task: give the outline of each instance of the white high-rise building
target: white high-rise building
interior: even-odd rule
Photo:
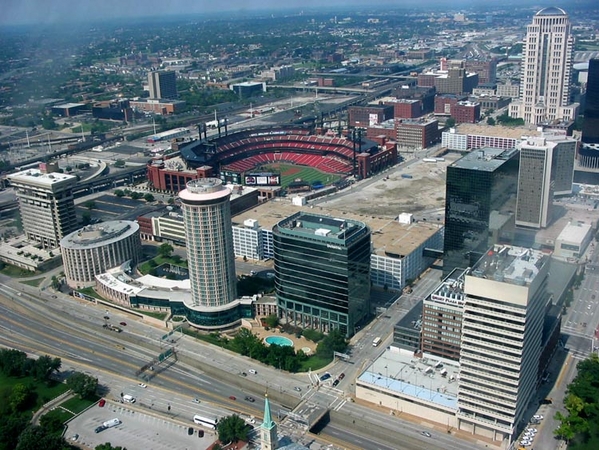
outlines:
[[[510,116],[514,118],[522,118],[528,124],[541,124],[564,120],[565,121],[575,120],[579,104],[570,104],[570,88],[574,42],[571,30],[571,24],[568,16],[564,10],[554,7],[549,7],[541,10],[534,15],[532,24],[528,25],[523,49],[521,67],[522,71],[520,87],[520,99],[510,105]]]
[[[464,286],[464,306],[463,310],[457,419],[459,429],[487,437],[501,443],[502,448],[508,448],[516,436],[527,408],[536,395],[540,359],[542,350],[543,327],[546,307],[550,299],[546,289],[549,272],[549,256],[539,251],[517,247],[496,245],[483,256],[465,277]]]
[[[230,200],[231,191],[223,185],[221,180],[216,178],[206,178],[193,180],[188,182],[185,189],[178,194],[181,201],[184,220],[189,275],[192,294],[192,308],[207,309],[217,309],[231,305],[236,298],[236,279],[230,206]]]
[[[7,177],[19,200],[19,210],[25,234],[27,239],[38,243],[44,248],[57,248],[62,238],[77,229],[77,220],[74,202],[73,189],[77,182],[77,176],[59,173],[45,173],[37,169],[29,169],[12,174]]]

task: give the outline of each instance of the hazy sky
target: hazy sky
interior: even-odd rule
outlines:
[[[323,0],[227,0],[223,1],[213,0],[0,0],[0,25],[8,25],[26,23],[47,23],[71,21],[87,21],[104,18],[152,16],[224,11],[235,10],[248,10],[303,7],[308,8],[317,8],[323,6]],[[338,6],[352,6],[370,4],[369,0],[328,0],[324,3],[327,8]],[[377,3],[385,3],[390,0],[378,0]]]
[[[485,4],[487,0],[416,0],[229,0],[222,1],[214,0],[0,0],[0,26],[27,23],[50,23],[80,21],[84,22],[107,18],[173,15],[208,12],[290,8],[304,8],[308,9],[323,8],[330,10],[336,7],[344,9],[355,6],[365,6],[374,4],[399,6],[407,4],[417,4],[421,6],[434,5],[432,4],[456,7],[458,2],[462,4]],[[567,3],[572,0],[562,0]]]

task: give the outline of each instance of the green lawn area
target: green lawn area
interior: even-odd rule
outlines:
[[[3,274],[12,277],[17,278],[30,276],[34,276],[39,273],[29,271],[12,265],[6,264],[0,271]]]
[[[331,363],[332,359],[323,358],[313,355],[308,358],[307,360],[301,363],[301,366],[298,372],[308,372],[309,370],[316,371],[327,365]]]
[[[147,311],[140,309],[132,309],[132,311],[151,317],[156,319],[163,320],[168,316],[168,313],[164,312],[157,312]]]
[[[22,280],[21,283],[26,285],[35,287],[39,286],[44,279],[43,276],[42,278],[38,278],[29,280]]]
[[[49,385],[44,382],[39,382],[31,377],[16,378],[12,377],[8,377],[3,374],[0,374],[0,386],[8,388],[16,385],[17,384],[32,385],[34,386],[37,397],[34,409],[35,410],[39,409],[42,405],[65,392],[69,389],[65,384],[53,382]]]
[[[99,400],[99,397],[91,399],[82,399],[78,396],[74,396],[76,397],[71,398],[59,405],[72,412],[76,414],[81,412]]]
[[[342,178],[342,176],[329,173],[322,172],[311,167],[306,166],[282,164],[278,164],[277,166],[265,166],[264,169],[270,171],[281,173],[281,179],[282,187],[284,188],[297,179],[310,183],[316,181],[320,181],[325,185],[332,184]],[[286,172],[297,172],[290,174],[286,174]]]

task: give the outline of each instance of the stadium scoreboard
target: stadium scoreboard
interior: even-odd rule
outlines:
[[[244,184],[248,186],[281,186],[281,177],[280,173],[269,172],[267,173],[246,173],[244,176]]]

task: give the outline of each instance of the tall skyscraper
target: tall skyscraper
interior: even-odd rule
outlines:
[[[506,246],[494,246],[472,267],[472,271],[465,276],[464,288],[465,292],[461,343],[457,417],[459,429],[481,435],[503,443],[502,448],[508,448],[516,434],[530,402],[536,394],[545,312],[550,298],[546,289],[549,273],[549,256],[535,250]]]
[[[19,203],[20,214],[25,234],[28,240],[37,242],[44,248],[55,248],[59,246],[60,241],[63,237],[76,230],[77,224],[73,193],[73,189],[77,182],[77,176],[59,173],[44,173],[37,169],[30,169],[9,175],[8,179],[15,190]]]
[[[572,192],[572,184],[574,173],[574,166],[577,144],[575,140],[564,137],[547,137],[543,136],[530,138],[520,144],[520,159],[518,183],[518,199],[516,213],[516,225],[525,227],[544,228],[550,224],[552,217],[553,196],[569,194]]]
[[[528,25],[522,55],[522,71],[520,87],[520,99],[510,105],[510,116],[523,119],[528,124],[540,124],[561,120],[570,121],[576,118],[578,104],[570,104],[570,89],[574,40],[571,31],[570,19],[564,10],[554,7],[549,7],[541,10],[534,15],[532,24]]]
[[[519,155],[517,149],[506,150],[486,148],[473,151],[447,167],[444,255],[443,270],[447,277],[454,269],[471,267],[490,246],[497,242],[512,243],[515,224],[515,218]]]
[[[151,99],[176,99],[178,95],[177,93],[176,80],[176,73],[172,71],[152,71],[148,73],[149,97]]]
[[[273,227],[274,264],[276,296],[281,317],[289,323],[304,328],[312,328],[326,333],[337,328],[346,336],[352,336],[356,331],[356,326],[370,314],[370,275],[371,231],[363,222],[299,212],[283,220]]]
[[[189,275],[192,295],[192,308],[207,309],[224,308],[236,299],[236,279],[230,207],[230,199],[231,191],[223,185],[221,179],[211,178],[205,178],[189,181],[186,188],[178,194],[181,201],[184,221]]]
[[[592,59],[589,61],[589,65],[586,94],[586,103],[584,113],[584,118],[582,134],[582,142],[586,144],[599,144],[599,59]]]

